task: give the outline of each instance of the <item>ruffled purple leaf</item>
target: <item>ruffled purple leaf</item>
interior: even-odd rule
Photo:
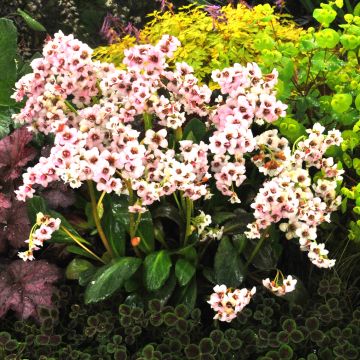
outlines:
[[[60,182],[52,182],[47,188],[42,191],[42,195],[45,199],[48,205],[52,208],[56,208],[60,207],[65,208],[70,206],[74,204],[76,199],[75,196],[74,191],[64,184]]]
[[[7,181],[17,179],[21,174],[23,170],[22,168],[30,161],[33,160],[36,155],[36,149],[28,145],[32,138],[32,134],[28,131],[26,127],[21,128],[17,129],[10,135],[0,140],[0,177],[2,181]]]
[[[13,310],[19,318],[24,319],[31,317],[38,318],[38,307],[52,307],[52,295],[55,289],[53,283],[59,280],[61,276],[60,270],[55,266],[43,260],[39,260],[31,262],[25,262],[21,260],[16,260],[4,268],[0,274],[0,317],[4,316],[9,310]]]

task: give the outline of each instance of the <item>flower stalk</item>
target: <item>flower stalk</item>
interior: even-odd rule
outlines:
[[[87,182],[91,201],[92,212],[95,224],[99,234],[101,240],[105,248],[109,253],[113,258],[115,256],[114,255],[113,251],[110,246],[102,227],[98,212],[97,202],[96,199],[95,192],[93,184],[89,179]]]
[[[102,262],[104,265],[105,263],[106,262],[89,249],[83,244],[69,231],[63,226],[61,226],[61,230],[62,230],[78,245],[82,248],[88,253],[95,258],[100,262]]]

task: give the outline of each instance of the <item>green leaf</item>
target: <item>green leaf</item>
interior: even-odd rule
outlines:
[[[198,255],[196,250],[192,247],[187,246],[185,247],[180,249],[175,252],[177,254],[181,255],[189,262],[193,265],[195,266],[197,264],[198,260]]]
[[[67,265],[65,273],[66,277],[66,278],[72,280],[79,279],[80,273],[94,267],[93,264],[88,261],[84,259],[79,258],[75,258]]]
[[[292,142],[295,142],[299,137],[304,135],[306,134],[306,130],[304,126],[296,120],[289,117],[284,117],[286,118],[278,120],[273,124],[278,127],[281,134],[287,138]]]
[[[124,198],[124,200],[115,204],[111,197],[106,197],[103,202],[104,206],[104,215],[101,220],[105,235],[108,240],[110,245],[116,256],[124,256],[125,252],[128,228],[127,221],[123,216],[128,216],[128,205]]]
[[[234,247],[239,255],[241,254],[246,246],[247,242],[247,237],[243,234],[237,234],[232,237]]]
[[[23,18],[25,22],[32,30],[42,32],[46,32],[46,30],[44,26],[40,23],[34,19],[29,15],[25,12],[20,9],[17,9],[17,13]]]
[[[73,237],[74,237],[80,242],[86,244],[90,244],[89,242],[80,236],[80,235],[75,229],[66,219],[63,215],[53,210],[47,210],[47,214],[55,218],[60,218],[61,220],[61,226],[59,230],[53,233],[51,238],[48,242],[61,243],[65,243],[74,244],[74,241],[71,236],[66,233],[61,227],[65,227],[67,231],[71,233]]]
[[[154,291],[160,288],[165,282],[169,275],[171,266],[172,265],[170,256],[167,251],[161,249],[161,251],[150,254],[145,258],[144,265],[144,280],[146,288],[150,291]]]
[[[331,101],[331,105],[333,110],[338,113],[342,113],[348,110],[350,107],[352,103],[352,98],[351,94],[348,94],[345,93],[341,94],[335,94],[332,99]]]
[[[199,120],[201,119],[193,118],[195,119],[190,120],[188,124],[185,126],[183,134],[183,139],[189,140],[193,140],[193,141],[198,143],[202,140],[203,140],[206,134],[206,127],[203,121]]]
[[[356,109],[360,111],[360,94],[358,94],[355,99],[355,105]]]
[[[160,301],[163,305],[167,303],[168,299],[169,300],[173,293],[176,285],[176,277],[173,271],[172,270],[168,278],[165,283],[161,288],[157,290],[152,292],[148,292],[146,299],[147,299],[147,302],[153,299],[156,299]]]
[[[77,240],[85,244],[89,244],[89,242],[82,238],[79,234],[67,220],[59,213],[53,210],[48,210],[45,201],[42,197],[38,196],[35,196],[27,201],[27,209],[29,218],[31,223],[35,225],[37,213],[41,212],[49,215],[55,218],[61,218],[61,226],[65,227]],[[63,243],[67,243],[74,244],[74,240],[61,228],[59,230],[54,232],[51,238],[48,242]]]
[[[94,275],[98,269],[97,267],[92,267],[94,268],[89,268],[89,269],[84,271],[79,274],[79,278],[78,281],[80,286],[86,286],[91,280]]]
[[[226,221],[232,219],[237,216],[232,212],[216,212],[213,216],[212,214],[212,219],[214,223],[220,225],[224,223]]]
[[[124,282],[132,276],[137,270],[141,264],[142,260],[134,257],[124,257],[122,258],[116,259],[112,262],[98,269],[89,283],[85,291],[85,302],[86,304],[98,302],[107,298],[123,286]]]
[[[215,276],[218,284],[224,284],[229,287],[236,287],[242,283],[244,276],[243,269],[243,265],[239,256],[236,249],[228,237],[224,237],[220,242],[218,249],[215,256],[214,271],[215,269]]]
[[[176,261],[175,269],[175,273],[177,278],[180,285],[181,286],[185,286],[191,280],[194,275],[196,271],[195,267],[185,259],[180,259]]]
[[[41,212],[45,214],[47,213],[47,207],[45,201],[42,197],[38,196],[33,196],[33,198],[29,199],[27,202],[27,210],[30,222],[35,225],[37,214],[37,213]]]
[[[183,304],[188,307],[189,310],[191,310],[195,307],[197,295],[197,284],[196,277],[193,277],[193,278],[187,285],[183,287],[179,287],[175,292],[173,298],[176,304]]]
[[[324,29],[315,33],[315,37],[318,43],[321,48],[328,48],[330,49],[335,47],[338,43],[340,39],[340,37],[336,31],[332,29]]]
[[[1,112],[0,115],[0,139],[1,139],[8,135],[10,131],[10,127],[12,123],[12,120],[9,114],[8,114]]]
[[[84,257],[86,257],[90,259],[98,261],[99,260],[92,255],[86,251],[82,248],[76,245],[69,245],[66,247],[66,251],[67,251],[70,253],[80,255]]]
[[[236,211],[236,215],[224,224],[224,234],[231,235],[237,234],[241,234],[245,231],[247,230],[247,225],[253,221],[254,219],[252,214],[245,211],[241,209],[236,209],[240,211]]]
[[[141,219],[137,230],[137,234],[141,239],[139,246],[140,250],[148,254],[152,252],[154,249],[155,244],[154,233],[154,228],[151,213],[148,211],[141,215]]]
[[[315,18],[319,23],[325,27],[329,27],[330,23],[335,20],[337,14],[335,10],[333,10],[331,6],[327,4],[321,4],[322,8],[320,9],[315,9],[313,13],[313,18]]]
[[[279,232],[275,227],[271,227],[270,231],[269,238],[267,238],[257,254],[252,261],[252,265],[257,268],[263,270],[268,270],[276,268],[277,263],[280,256],[282,252],[282,247],[279,241]],[[252,253],[258,243],[259,239],[247,239],[247,245],[243,252],[245,258],[249,258],[251,253]]]
[[[174,206],[170,204],[163,204],[159,206],[152,212],[152,214],[154,219],[161,218],[165,218],[170,220],[174,222],[181,227],[184,225],[178,209]]]
[[[16,80],[16,63],[15,61],[17,49],[17,31],[15,26],[12,21],[7,19],[1,18],[0,21],[0,89],[0,106],[11,106],[15,104],[15,101],[10,98],[13,92],[13,88]]]

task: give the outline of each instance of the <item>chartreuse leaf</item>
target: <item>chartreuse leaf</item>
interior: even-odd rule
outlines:
[[[7,19],[1,18],[0,21],[0,89],[0,106],[11,106],[16,103],[9,97],[13,92],[12,87],[13,89],[16,79],[16,64],[15,60],[17,49],[17,31],[15,26],[12,21]]]
[[[232,243],[228,236],[222,238],[215,256],[214,271],[215,269],[215,276],[218,284],[225,284],[229,287],[236,287],[242,283],[244,276],[243,269],[243,265],[237,250]]]
[[[358,94],[355,99],[355,105],[356,109],[360,111],[360,94]]]
[[[352,96],[351,94],[341,93],[343,94],[338,93],[340,94],[335,94],[332,99],[331,104],[333,110],[338,113],[342,113],[348,110],[350,107],[352,103]]]
[[[172,266],[171,259],[169,254],[166,250],[163,250],[149,254],[145,259],[144,264],[144,281],[146,288],[150,291],[154,291],[160,288],[164,284],[168,277],[170,272],[171,264]]]
[[[141,259],[133,257],[123,257],[114,260],[110,263],[99,268],[94,275],[88,285],[85,292],[85,304],[94,303],[103,300],[107,298],[123,286],[125,281],[131,277],[135,273],[142,263]]]
[[[184,286],[191,280],[194,275],[196,270],[194,266],[191,263],[184,259],[178,259],[175,266],[175,273],[177,278],[180,285],[180,286]]]
[[[330,23],[335,20],[337,13],[330,5],[322,3],[321,5],[322,9],[315,9],[313,13],[313,17],[322,25],[325,27],[329,27]]]
[[[284,119],[280,119],[273,123],[279,128],[280,133],[290,140],[291,142],[295,142],[299,137],[306,134],[306,130],[304,126],[294,119],[293,119],[289,117],[285,117]]]
[[[87,260],[79,258],[74,258],[68,265],[66,268],[65,274],[67,279],[76,280],[77,278],[78,280],[81,273],[92,268],[94,268],[94,265]]]

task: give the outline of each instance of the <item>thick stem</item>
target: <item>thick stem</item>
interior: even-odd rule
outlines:
[[[175,131],[175,139],[177,142],[181,141],[183,136],[183,132],[181,127],[178,127]]]
[[[96,199],[95,192],[92,181],[88,180],[87,182],[88,186],[88,188],[91,200],[92,212],[95,224],[102,242],[104,246],[111,256],[112,257],[114,257],[114,254],[109,244],[105,234],[102,228],[100,220],[98,214],[97,204]]]
[[[146,131],[150,129],[152,129],[152,115],[147,113],[143,113],[144,126],[145,130]]]
[[[130,222],[129,225],[129,229],[130,239],[132,239],[135,237],[138,224],[136,224],[134,215],[136,214],[129,212],[129,218]],[[134,197],[134,193],[131,184],[131,180],[127,180],[126,183],[127,188],[129,193],[129,203],[130,205],[134,205],[135,202]],[[134,246],[133,247],[134,251],[137,256],[140,257],[141,257],[141,255],[138,248]]]
[[[186,210],[186,226],[184,242],[184,246],[188,245],[187,244],[188,239],[191,234],[191,224],[192,206],[192,202],[190,198],[188,197],[185,198]]]
[[[266,230],[261,237],[255,248],[251,254],[245,265],[246,269],[250,265],[252,261],[258,253],[267,237],[268,237],[268,230]]]
[[[61,229],[77,244],[87,252],[99,261],[105,264],[105,262],[98,256],[84,245],[78,240],[77,240],[75,236],[68,231],[64,226],[61,226]]]

